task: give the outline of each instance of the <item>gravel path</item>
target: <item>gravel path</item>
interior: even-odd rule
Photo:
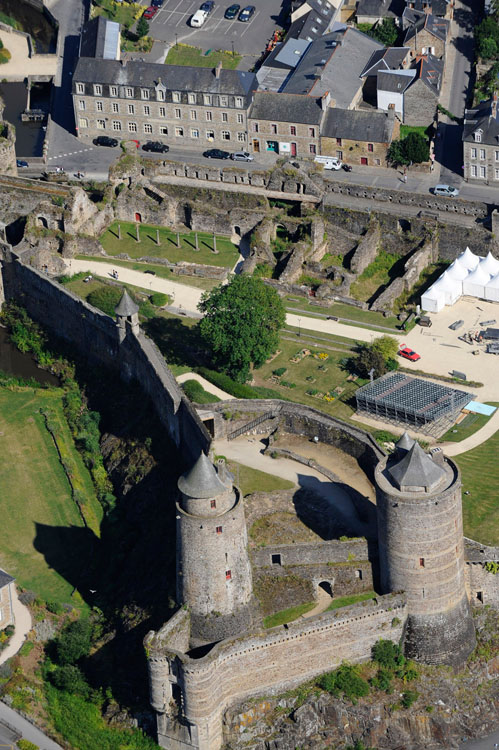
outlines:
[[[18,594],[15,586],[13,586],[12,595],[12,601],[15,625],[15,631],[7,647],[0,653],[0,665],[16,654],[19,651],[32,627],[31,615],[29,609],[19,601]]]

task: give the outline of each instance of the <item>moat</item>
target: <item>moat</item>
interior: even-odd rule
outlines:
[[[45,385],[57,386],[59,382],[56,376],[39,368],[29,354],[20,352],[9,340],[8,334],[5,328],[0,327],[0,371],[19,377],[26,379],[32,378]]]

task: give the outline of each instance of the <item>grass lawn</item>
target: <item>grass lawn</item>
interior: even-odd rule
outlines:
[[[265,628],[270,628],[291,622],[297,619],[302,615],[311,610],[315,606],[315,602],[309,602],[292,607],[273,614],[268,616],[263,619],[263,624]]]
[[[332,610],[340,608],[354,604],[365,600],[369,600],[376,596],[375,592],[373,590],[365,592],[359,594],[334,598],[330,605],[328,607],[326,611]]]
[[[237,462],[228,460],[227,464],[230,471],[234,474],[236,483],[239,487],[244,496],[258,492],[270,492],[280,490],[292,489],[296,486],[291,481],[283,479],[238,463]]]
[[[284,302],[289,311],[293,312],[292,308],[298,308],[306,312],[317,312],[326,315],[333,315],[339,317],[342,323],[357,325],[362,324],[367,327],[376,325],[396,331],[400,323],[394,315],[386,318],[380,313],[363,310],[359,308],[341,303],[334,303],[326,307],[316,304],[311,300],[309,301],[302,297],[296,297],[288,294],[284,298]]]
[[[416,126],[400,125],[400,139],[402,140],[410,134],[410,133],[414,132],[418,133],[422,136],[428,141],[428,136],[426,131],[428,130],[428,126]]]
[[[398,275],[395,268],[397,262],[401,260],[401,256],[388,253],[380,249],[375,259],[358,277],[356,281],[352,283],[350,291],[351,296],[360,301],[369,301],[376,296],[381,287],[385,287],[392,279]]]
[[[220,61],[224,69],[236,69],[242,57],[236,53],[233,56],[232,52],[221,50],[212,50],[206,55],[201,49],[190,45],[183,44],[179,44],[171,47],[165,60],[165,64],[204,67],[216,67]]]
[[[93,4],[92,15],[102,15],[113,21],[115,21],[128,28],[132,26],[136,17],[141,15],[143,8],[138,4],[126,2],[117,3],[110,0],[99,0],[99,7]]]
[[[217,252],[213,252],[213,234],[198,231],[198,250],[195,248],[195,232],[180,235],[180,248],[177,247],[177,234],[169,229],[145,224],[140,225],[140,243],[136,239],[136,223],[119,221],[112,224],[99,239],[107,255],[113,256],[122,253],[127,253],[132,259],[144,256],[154,256],[168,259],[171,263],[186,262],[231,268],[235,265],[239,256],[238,250],[228,238],[217,236],[216,240]],[[122,240],[118,240],[118,222],[121,227]],[[159,230],[160,245],[156,245],[156,230]]]
[[[497,489],[499,482],[499,464],[497,458],[499,451],[499,432],[497,432],[491,438],[481,445],[454,458],[462,472],[464,532],[466,536],[485,544],[492,545],[499,545],[499,496]],[[469,495],[464,494],[467,490]]]
[[[154,271],[156,276],[170,280],[179,283],[205,290],[210,290],[220,283],[218,280],[182,275],[176,275],[168,268],[161,265],[152,264],[133,261],[127,261],[119,259],[113,259],[113,265],[143,272],[150,270]],[[109,263],[109,258],[104,258],[101,256],[96,257],[83,255],[76,255],[77,260],[90,260],[94,262]]]
[[[2,489],[2,543],[0,547],[0,566],[17,578],[20,585],[34,591],[45,600],[70,603],[75,582],[80,578],[81,571],[87,567],[91,541],[95,538],[102,515],[101,507],[95,497],[90,477],[75,448],[62,409],[62,390],[45,391],[29,388],[16,391],[0,390],[0,432],[2,443],[2,467],[0,472]],[[47,409],[58,428],[59,438],[66,452],[71,452],[71,464],[75,485],[85,498],[85,510],[92,530],[86,530],[71,495],[67,478],[61,465],[51,436],[46,428],[39,408]]]
[[[446,442],[459,442],[472,435],[484,426],[489,421],[490,417],[484,415],[472,414],[468,414],[460,424],[455,425],[442,436],[441,436],[437,442],[441,443]],[[499,406],[499,404],[495,402],[486,402],[494,406]]]

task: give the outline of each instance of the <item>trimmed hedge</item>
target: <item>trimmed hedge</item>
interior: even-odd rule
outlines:
[[[218,402],[222,399],[206,391],[203,387],[197,380],[192,379],[186,381],[182,384],[182,388],[185,394],[189,399],[191,401],[198,404],[204,404]]]
[[[287,400],[282,394],[275,390],[263,387],[255,387],[244,384],[239,384],[226,375],[209,369],[204,367],[199,367],[196,371],[212,383],[236,398],[245,399],[276,399]]]

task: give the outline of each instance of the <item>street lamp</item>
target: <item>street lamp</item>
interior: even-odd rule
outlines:
[[[232,56],[236,55],[235,54],[234,47],[234,41],[231,41],[232,51]]]
[[[298,318],[298,337],[301,337],[301,318]]]

